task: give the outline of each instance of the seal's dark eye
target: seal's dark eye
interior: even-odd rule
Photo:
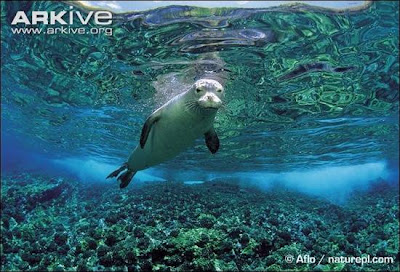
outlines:
[[[198,93],[202,90],[198,88],[197,88],[196,91],[196,93]]]
[[[222,89],[217,89],[217,92],[222,92]]]

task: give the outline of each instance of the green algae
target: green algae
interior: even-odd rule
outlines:
[[[101,270],[143,270],[170,271],[193,270],[234,271],[278,271],[287,270],[310,271],[337,271],[350,270],[357,271],[396,270],[398,266],[398,196],[395,189],[384,183],[377,184],[379,191],[372,188],[369,192],[355,193],[345,206],[337,206],[318,199],[292,192],[276,190],[264,193],[254,190],[244,193],[233,183],[204,183],[194,187],[176,183],[165,191],[165,187],[160,184],[141,185],[124,192],[102,186],[83,184],[72,181],[49,180],[42,176],[29,175],[3,176],[1,225],[2,229],[2,270],[66,270],[70,271]],[[394,256],[394,264],[335,264],[324,261],[317,268],[315,264],[286,262],[284,257],[290,255],[296,258],[299,254],[321,258],[322,254],[329,256]],[[45,201],[46,205],[29,206],[30,199],[39,199],[38,195],[57,186],[65,181],[74,186],[74,191],[64,187],[63,197]],[[40,181],[41,189],[30,187],[26,180]],[[201,221],[207,217],[206,225]]]

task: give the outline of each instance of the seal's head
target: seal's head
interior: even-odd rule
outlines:
[[[194,94],[197,99],[197,103],[199,107],[204,109],[215,110],[219,109],[222,105],[222,101],[224,94],[224,89],[222,85],[218,81],[211,79],[200,79],[195,82],[193,89]]]

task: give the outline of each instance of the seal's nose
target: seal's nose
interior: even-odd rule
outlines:
[[[214,93],[208,92],[202,96],[199,100],[200,105],[201,105],[206,108],[219,108],[219,107],[222,103],[221,99],[216,95]]]
[[[219,102],[220,100],[214,93],[208,92],[204,95],[204,100],[206,101],[215,102]]]

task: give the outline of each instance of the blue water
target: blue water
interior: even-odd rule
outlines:
[[[85,196],[92,186],[124,197],[138,197],[136,190],[148,182],[163,186],[172,182],[182,182],[194,190],[208,183],[235,184],[243,189],[268,194],[275,190],[282,190],[327,203],[344,207],[361,199],[389,203],[398,197],[399,129],[399,39],[398,2],[385,1],[370,3],[366,8],[357,11],[337,12],[299,5],[266,9],[212,9],[174,6],[151,11],[114,15],[113,35],[13,35],[10,22],[17,10],[61,10],[70,8],[65,2],[2,2],[1,155],[2,182],[7,181],[2,199],[9,197],[9,190],[19,190],[20,182],[30,182],[34,194],[55,182],[68,181]],[[192,84],[206,68],[223,75],[226,94],[224,107],[218,112],[214,125],[220,140],[220,150],[213,156],[200,137],[194,145],[171,160],[137,173],[126,191],[118,191],[118,182],[104,178],[124,162],[138,143],[144,120],[157,108]],[[8,269],[52,269],[49,264],[19,263],[8,254],[2,263]],[[272,264],[241,266],[235,260],[237,267],[244,269],[267,268]],[[103,197],[93,196],[111,210],[116,208]],[[373,192],[382,186],[395,194],[388,196],[385,188],[373,200]],[[398,205],[387,204],[383,209],[398,210]],[[386,239],[392,248],[398,249],[398,243]],[[112,266],[101,263],[100,269]],[[181,267],[195,270],[199,266]],[[71,268],[63,260],[64,269]],[[92,215],[97,221],[102,215]],[[398,225],[390,225],[395,232]],[[381,269],[372,265],[368,269]],[[7,216],[18,218],[10,212]],[[370,237],[371,231],[362,237]],[[66,218],[70,213],[63,211]],[[323,250],[313,249],[320,254]],[[95,262],[89,268],[100,264]]]
[[[218,53],[218,61],[214,58],[214,65],[225,66],[229,79],[226,84],[226,106],[217,116],[216,125],[222,144],[218,156],[212,156],[206,152],[201,139],[190,149],[173,160],[145,172],[156,179],[210,179],[214,176],[234,175],[240,177],[241,173],[253,172],[271,174],[298,172],[321,173],[335,167],[357,165],[356,169],[370,163],[378,163],[383,165],[374,176],[396,175],[398,156],[398,25],[396,3],[373,4],[367,11],[339,14],[277,11],[271,12],[233,10],[220,17],[207,18],[193,10],[193,17],[182,17],[180,8],[170,9],[173,19],[161,16],[161,11],[150,12],[140,26],[118,17],[112,38],[104,35],[79,37],[72,35],[53,36],[17,35],[9,32],[8,17],[4,17],[2,100],[3,171],[18,170],[25,167],[51,171],[55,160],[57,168],[74,174],[82,179],[101,182],[108,171],[122,163],[134,148],[142,125],[148,114],[172,97],[171,90],[188,83],[187,76],[192,76],[194,63],[210,52]],[[342,73],[333,70],[341,67],[351,69]],[[231,25],[225,26],[227,15],[232,17]],[[180,33],[178,25],[186,25],[188,29]],[[18,7],[10,4],[3,7],[11,10]],[[49,10],[61,4],[49,4]],[[318,63],[323,63],[323,69],[316,69]],[[40,161],[26,158],[40,156]],[[302,67],[308,67],[306,72],[301,72]],[[212,23],[215,29],[205,26]],[[387,17],[391,9],[395,12]]]

